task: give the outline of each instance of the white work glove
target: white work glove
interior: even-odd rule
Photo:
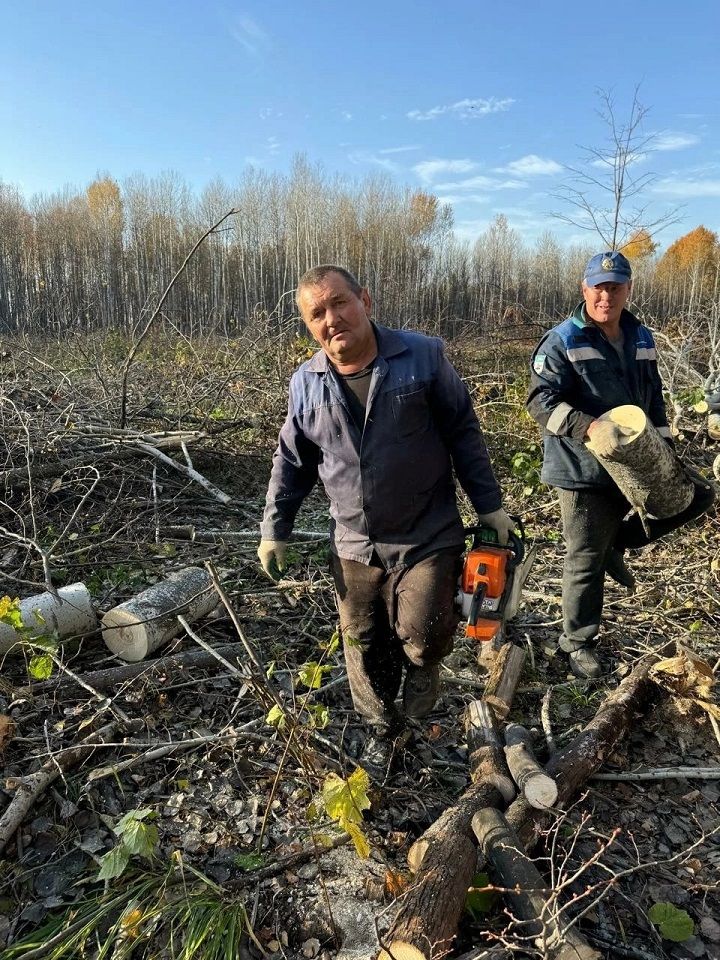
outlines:
[[[614,459],[622,447],[621,439],[624,435],[622,428],[611,420],[595,420],[590,425],[587,432],[590,449],[599,456],[609,459]]]
[[[261,540],[257,553],[262,567],[264,571],[271,579],[275,581],[279,580],[282,572],[285,568],[285,562],[287,543],[283,541],[267,540]]]
[[[506,545],[508,541],[510,533],[514,531],[516,527],[515,523],[505,511],[502,507],[488,514],[478,514],[478,520],[481,525],[492,528],[497,532],[499,545]]]

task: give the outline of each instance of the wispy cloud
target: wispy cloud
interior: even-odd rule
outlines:
[[[271,107],[264,107],[259,112],[259,118],[264,121],[270,119],[283,118],[283,112]]]
[[[695,145],[700,142],[700,138],[693,134],[687,134],[664,132],[656,136],[651,145],[651,149],[657,151],[672,151],[681,150]]]
[[[447,160],[437,159],[433,160],[423,161],[413,166],[413,172],[425,183],[430,183],[438,176],[451,173],[469,173],[477,168],[477,164],[467,159]]]
[[[449,204],[454,206],[457,205],[470,203],[475,204],[483,204],[489,202],[490,196],[479,194],[438,194],[437,198],[440,203]]]
[[[712,179],[701,180],[664,178],[653,185],[653,191],[659,194],[686,199],[708,197],[720,197],[720,179]]]
[[[359,165],[363,164],[377,166],[392,172],[399,171],[399,165],[388,157],[380,155],[384,152],[382,150],[375,153],[363,150],[356,150],[348,153],[348,159],[351,163]]]
[[[530,154],[511,162],[504,167],[498,168],[496,172],[507,173],[519,176],[540,176],[557,174],[562,171],[562,166],[552,159],[544,158],[534,154]]]
[[[485,175],[476,175],[476,176],[458,181],[435,184],[434,189],[438,191],[447,190],[451,191],[476,189],[496,191],[501,190],[513,190],[526,189],[528,185],[524,181],[491,178]]]
[[[437,106],[425,111],[417,109],[407,112],[407,118],[418,121],[429,121],[438,119],[442,116],[449,115],[463,119],[474,119],[494,113],[505,111],[515,102],[512,98],[499,99],[494,97],[486,98],[464,99],[451,104]]]
[[[241,14],[234,18],[231,28],[231,36],[252,56],[259,56],[266,47],[269,41],[269,36],[252,17],[245,14]]]
[[[414,166],[413,170],[418,176],[422,180],[426,183],[430,183],[437,177],[444,174],[457,173],[467,173],[471,172],[477,168],[477,164],[467,159],[447,160],[434,160],[422,161]]]
[[[408,145],[406,146],[401,146],[381,149],[377,152],[382,155],[386,155],[417,151],[421,148],[419,145]]]
[[[342,110],[341,109],[340,114],[341,118],[347,122],[348,122],[353,119],[353,114],[350,112],[346,110]]]

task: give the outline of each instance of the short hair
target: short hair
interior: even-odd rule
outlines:
[[[297,285],[296,292],[296,302],[298,302],[301,291],[306,287],[320,284],[329,273],[336,273],[342,277],[355,296],[360,296],[363,288],[355,276],[346,269],[340,266],[332,264],[323,264],[312,268],[304,273],[301,277]]]

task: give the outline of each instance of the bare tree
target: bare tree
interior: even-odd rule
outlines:
[[[581,229],[597,234],[608,249],[617,250],[642,228],[650,235],[679,218],[676,208],[652,218],[649,212],[649,205],[641,198],[656,177],[652,172],[645,171],[639,166],[652,150],[656,134],[646,134],[642,128],[649,109],[638,100],[639,87],[635,87],[628,118],[624,120],[619,116],[612,91],[599,89],[597,93],[600,100],[599,116],[606,128],[605,143],[600,147],[581,147],[582,157],[579,166],[567,166],[568,180],[555,197],[571,208],[571,213],[554,213],[557,219]]]

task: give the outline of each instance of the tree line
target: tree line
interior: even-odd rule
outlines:
[[[138,174],[122,182],[101,175],[84,190],[71,189],[26,200],[14,186],[0,183],[0,331],[36,333],[137,327],[154,305],[196,239],[231,208],[238,212],[202,245],[169,296],[164,313],[186,335],[221,331],[231,336],[261,316],[269,323],[283,323],[294,316],[293,291],[301,273],[320,262],[338,262],[354,272],[373,291],[376,315],[393,324],[428,326],[446,334],[469,327],[479,335],[525,336],[567,314],[579,298],[578,285],[586,259],[603,246],[601,242],[563,247],[549,230],[532,245],[525,244],[503,216],[497,216],[473,246],[458,241],[453,232],[452,209],[430,193],[400,187],[384,176],[355,181],[330,175],[299,157],[286,177],[249,168],[235,187],[216,179],[197,196],[176,173],[150,178]],[[649,233],[639,230],[623,249],[635,264],[634,302],[658,324],[683,314],[719,309],[720,249],[717,236],[703,226],[674,242],[661,257]]]

